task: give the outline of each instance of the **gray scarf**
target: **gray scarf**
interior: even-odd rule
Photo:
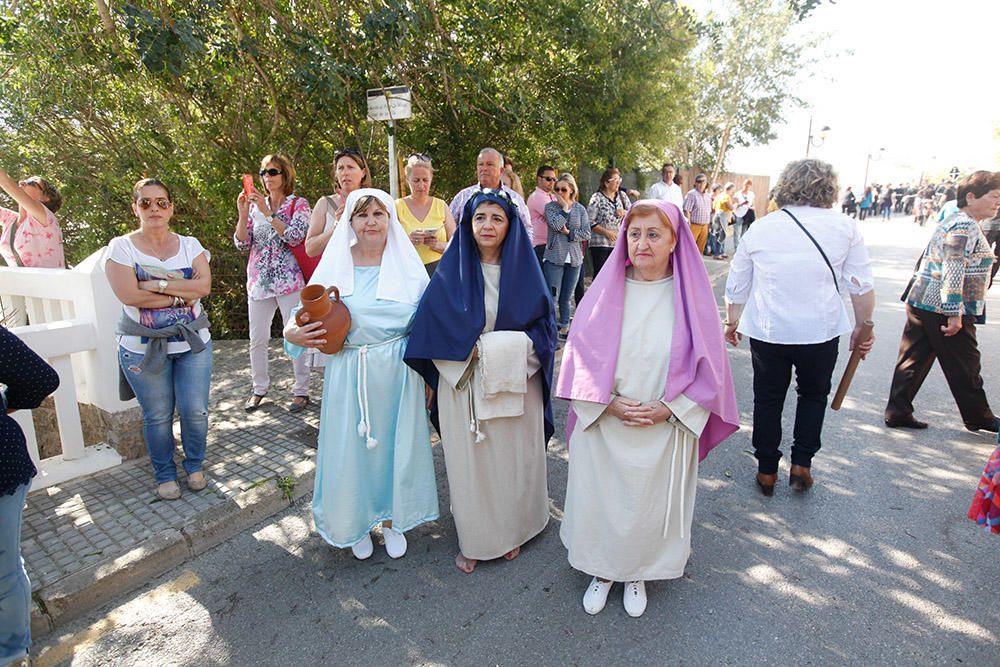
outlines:
[[[194,353],[204,352],[206,346],[197,331],[209,327],[209,321],[204,310],[194,321],[176,324],[158,329],[151,329],[131,319],[123,312],[118,322],[116,332],[120,335],[138,336],[150,338],[140,369],[155,374],[161,370],[166,360],[168,339],[181,335]],[[119,392],[121,400],[129,400],[135,396],[121,368],[119,366]]]

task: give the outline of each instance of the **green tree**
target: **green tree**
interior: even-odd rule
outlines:
[[[722,18],[711,16],[705,21],[702,40],[690,59],[691,77],[701,82],[695,104],[697,124],[686,133],[681,150],[691,164],[711,165],[713,182],[724,168],[726,155],[733,146],[766,143],[775,137],[773,128],[781,119],[785,109],[803,104],[794,92],[794,85],[801,73],[810,63],[809,54],[815,42],[795,39],[793,28],[798,24],[800,12],[787,2],[776,0],[730,0],[727,15]]]

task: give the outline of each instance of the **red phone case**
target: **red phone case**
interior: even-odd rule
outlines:
[[[243,174],[242,179],[243,183],[243,187],[245,195],[248,196],[254,192],[254,180],[252,174]]]

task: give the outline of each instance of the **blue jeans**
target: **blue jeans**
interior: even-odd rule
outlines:
[[[173,458],[175,445],[173,435],[173,418],[175,407],[180,418],[182,447],[184,452],[183,468],[189,474],[202,470],[208,427],[208,402],[212,365],[212,344],[209,340],[205,350],[197,354],[190,351],[169,355],[159,372],[153,373],[139,369],[145,356],[119,347],[119,362],[130,385],[135,393],[143,414],[143,435],[158,484],[176,480],[177,473]]]
[[[555,264],[545,260],[543,264],[543,272],[548,286],[554,298],[558,303],[559,314],[558,325],[560,329],[568,328],[570,316],[570,300],[573,295],[582,266],[574,267],[570,264]]]
[[[30,614],[31,588],[20,551],[22,516],[29,485],[25,484],[18,487],[12,495],[0,496],[0,665],[5,665],[27,655],[30,644]]]
[[[710,232],[708,236],[707,247],[707,254],[714,257],[724,254],[724,241],[720,241],[718,237],[714,232]]]

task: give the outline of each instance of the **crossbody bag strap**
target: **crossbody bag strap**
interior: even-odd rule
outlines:
[[[789,215],[796,224],[806,235],[818,250],[829,269],[834,282],[834,285],[839,295],[840,290],[836,274],[825,252],[813,236],[791,212],[785,208],[780,209],[785,213]]]
[[[905,303],[912,288],[916,280],[919,269],[927,253],[928,248],[925,247],[924,251],[919,255],[915,264],[910,278],[905,288],[900,297],[900,301]]]

